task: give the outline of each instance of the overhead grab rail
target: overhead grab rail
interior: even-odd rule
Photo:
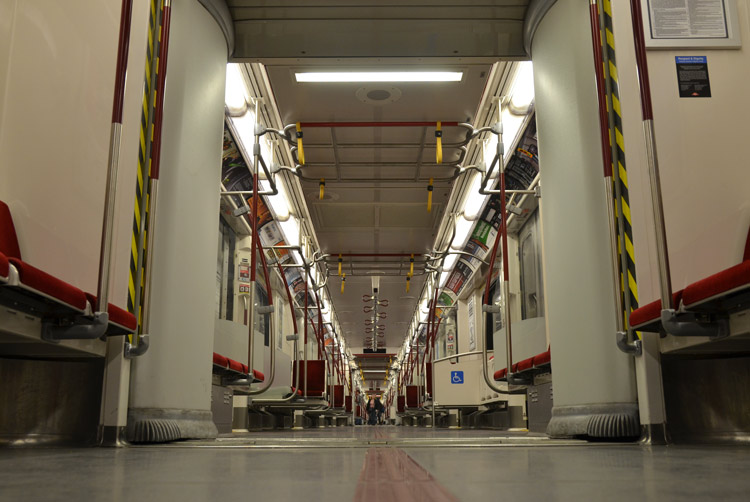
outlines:
[[[260,135],[268,133],[274,134],[288,142],[291,146],[293,158],[297,163],[295,167],[272,165],[270,171],[274,173],[284,169],[303,181],[319,183],[323,183],[320,178],[305,177],[301,172],[301,167],[305,165],[310,166],[318,165],[298,161],[298,145],[302,128],[316,128],[325,127],[329,128],[344,127],[436,127],[436,165],[442,165],[455,169],[454,175],[447,177],[430,178],[430,185],[434,186],[433,180],[439,182],[452,182],[466,169],[461,166],[467,153],[466,145],[472,140],[481,134],[492,130],[492,127],[483,127],[476,130],[471,124],[454,122],[310,122],[303,122],[289,125],[282,130],[260,127],[262,131]],[[460,127],[467,130],[465,138],[457,143],[442,143],[442,127]],[[390,178],[386,179],[370,178],[339,179],[336,183],[384,183],[413,182],[415,178]],[[460,153],[459,158],[455,161],[444,163],[442,157],[442,151],[445,147],[459,149]],[[400,166],[404,163],[379,163],[370,165],[389,165]],[[293,137],[293,131],[296,131],[296,137]]]

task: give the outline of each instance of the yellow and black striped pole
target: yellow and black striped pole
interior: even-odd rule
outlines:
[[[622,116],[621,111],[618,73],[613,29],[612,6],[611,0],[603,0],[603,7],[599,13],[602,27],[604,47],[603,54],[604,70],[608,100],[610,139],[612,149],[613,173],[618,231],[618,246],[621,263],[621,271],[620,282],[625,304],[625,325],[629,327],[628,320],[629,313],[638,308],[638,291],[636,277],[632,226],[629,199],[628,178],[626,166]],[[633,334],[640,339],[640,333]]]
[[[150,5],[148,40],[145,67],[139,141],[138,167],[131,244],[130,270],[127,303],[128,311],[134,314],[138,321],[138,333],[142,333],[142,301],[145,255],[145,251],[148,235],[148,191],[152,144],[153,140],[153,128],[154,110],[156,99],[154,87],[156,80],[160,39],[162,6],[159,0],[151,0]],[[131,335],[130,342],[134,342]]]

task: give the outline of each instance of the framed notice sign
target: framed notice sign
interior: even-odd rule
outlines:
[[[646,45],[650,48],[741,48],[741,43],[737,17],[736,0],[641,0],[643,10]]]

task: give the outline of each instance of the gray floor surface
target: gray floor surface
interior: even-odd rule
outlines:
[[[370,447],[400,447],[460,500],[530,500],[628,500],[750,500],[750,447],[728,446],[662,446],[548,441],[537,435],[470,430],[439,430],[399,427],[346,427],[314,430],[246,433],[211,441],[180,442],[169,445],[122,448],[26,448],[0,449],[0,500],[27,501],[55,500],[160,501],[256,500],[271,501],[300,500],[352,501],[365,456]]]

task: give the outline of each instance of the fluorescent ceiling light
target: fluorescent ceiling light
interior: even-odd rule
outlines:
[[[456,218],[456,231],[455,236],[451,244],[451,248],[455,250],[462,250],[471,235],[474,224],[474,221],[469,221],[462,217]]]
[[[277,220],[282,221],[286,221],[290,215],[288,199],[286,192],[281,182],[277,177],[276,184],[278,193],[275,195],[266,195],[267,199],[270,203],[271,209]],[[271,187],[270,182],[266,180],[261,180],[260,183],[263,191],[270,191]]]
[[[471,186],[470,187],[464,204],[463,215],[466,220],[473,221],[477,219],[488,198],[488,195],[483,195],[479,193],[481,185],[482,175],[478,172],[474,172]]]
[[[246,152],[251,152],[252,150],[247,147],[254,144],[255,136],[255,115],[252,110],[248,110],[243,116],[236,116],[231,118],[232,123],[237,133],[237,142],[242,144]],[[250,158],[248,162],[252,162],[252,158]]]
[[[404,72],[313,72],[295,73],[296,82],[458,82],[462,80],[463,72],[428,72],[406,71]]]
[[[528,113],[528,109],[534,99],[533,64],[529,61],[519,63],[513,85],[511,89],[511,96],[510,105],[514,112],[522,114]]]
[[[291,246],[299,246],[300,240],[299,234],[300,232],[300,228],[296,218],[292,216],[285,221],[280,222],[279,225],[280,225],[285,238],[286,243]]]
[[[448,257],[447,255],[443,264],[443,269],[446,271],[451,271],[454,267],[459,257],[457,254],[449,254]]]
[[[247,104],[247,96],[245,83],[240,69],[239,64],[228,64],[226,71],[225,103],[231,115],[241,114],[246,110]]]
[[[441,273],[440,277],[439,284],[441,288],[445,285],[451,273],[451,271],[449,270],[445,270]]]

